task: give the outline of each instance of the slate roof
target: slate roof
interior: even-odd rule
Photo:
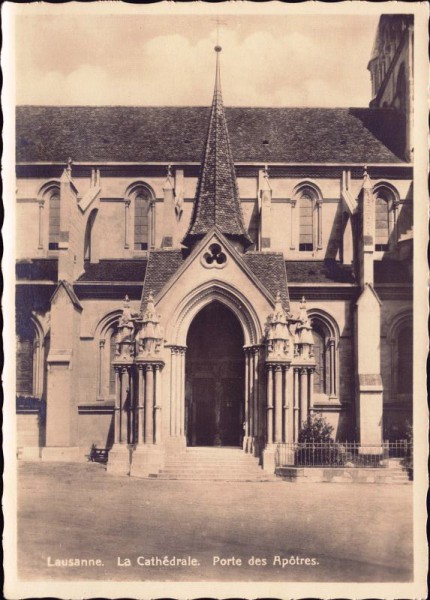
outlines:
[[[148,260],[147,259],[123,259],[101,260],[97,263],[84,262],[85,272],[79,277],[78,282],[107,282],[111,281],[120,282],[134,282],[143,283],[145,276]]]
[[[289,283],[355,283],[355,276],[352,266],[344,265],[332,259],[328,259],[323,261],[285,261],[286,269]]]
[[[219,55],[220,49],[217,45],[216,79],[212,105],[207,135],[195,200],[188,230],[183,242],[188,247],[201,238],[215,225],[227,237],[241,241],[245,247],[249,247],[252,242],[245,228],[241,209],[234,164],[231,152],[228,132],[221,93]]]
[[[32,259],[28,260],[17,261],[15,268],[16,276],[17,280],[28,280],[33,281],[37,280],[56,281],[58,280],[58,259]]]
[[[248,252],[242,256],[245,263],[264,287],[271,293],[274,299],[279,289],[285,309],[289,309],[289,301],[285,266],[282,253],[268,253]],[[146,298],[151,289],[155,297],[159,293],[164,286],[180,267],[184,261],[186,256],[186,252],[179,250],[153,250],[150,254],[144,286],[142,294],[142,308],[146,302]]]
[[[70,155],[75,162],[201,162],[210,111],[209,107],[142,107],[120,106],[109,107],[67,106],[17,106],[16,111],[16,162],[65,162]],[[399,163],[402,141],[400,137],[399,115],[394,109],[338,108],[273,108],[233,107],[225,109],[233,159],[238,162],[349,163]]]
[[[142,294],[142,309],[146,303],[147,296],[151,290],[155,298],[167,282],[181,266],[184,260],[184,252],[179,249],[177,250],[165,249],[163,250],[154,250],[150,252]]]
[[[243,255],[244,261],[263,285],[271,294],[275,299],[279,290],[284,309],[289,310],[289,299],[285,264],[282,253],[269,252],[265,253],[253,252],[249,252]]]

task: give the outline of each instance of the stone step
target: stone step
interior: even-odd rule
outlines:
[[[149,478],[225,481],[277,481],[275,476],[264,472],[258,463],[258,459],[252,455],[244,453],[241,448],[192,447],[187,449],[184,453],[167,460],[165,466],[157,473],[150,474]]]
[[[264,473],[260,474],[236,476],[233,474],[219,475],[207,474],[209,473],[196,474],[188,473],[190,474],[173,473],[171,474],[161,473],[149,474],[149,478],[153,479],[168,480],[175,480],[216,481],[276,481],[280,480],[276,476],[266,475]]]

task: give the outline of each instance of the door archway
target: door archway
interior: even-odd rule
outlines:
[[[202,309],[194,318],[189,328],[187,338],[186,371],[186,420],[185,427],[188,446],[241,446],[243,439],[244,401],[244,354],[243,350],[244,340],[242,326],[234,313],[222,303],[213,301]]]

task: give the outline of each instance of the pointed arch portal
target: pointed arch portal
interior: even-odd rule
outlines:
[[[186,361],[185,425],[187,445],[198,446],[241,446],[243,441],[245,356],[243,351],[244,341],[242,326],[234,313],[221,302],[213,301],[202,309],[194,318],[188,330]]]

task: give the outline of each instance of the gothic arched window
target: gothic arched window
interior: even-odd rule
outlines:
[[[313,392],[317,403],[319,398],[336,398],[338,394],[338,386],[337,382],[338,372],[338,358],[337,353],[338,339],[337,328],[330,322],[326,316],[309,310],[309,315],[311,319],[314,342],[314,353],[316,365],[314,376]]]
[[[311,251],[314,249],[313,230],[313,212],[314,204],[312,196],[305,190],[300,196],[299,205],[299,251]]]
[[[386,185],[380,184],[374,188],[375,208],[375,251],[386,251],[396,243],[397,232],[396,231],[398,200],[398,194],[392,189]]]
[[[34,391],[34,358],[35,336],[34,330],[31,326],[25,327],[21,326],[17,334],[16,363],[16,391],[18,395],[33,395]]]
[[[375,202],[375,250],[383,251],[388,249],[389,235],[389,213],[388,202],[384,196],[384,195],[380,193],[376,195]]]
[[[143,186],[136,188],[134,196],[134,250],[146,250],[150,247],[152,230],[152,196],[149,190]]]
[[[18,395],[41,397],[43,393],[44,387],[45,351],[47,350],[48,338],[45,339],[42,329],[34,320],[18,313],[17,319],[16,334],[16,391]]]
[[[49,193],[48,199],[49,203],[49,237],[48,246],[49,250],[56,250],[59,248],[60,234],[60,193],[59,188],[52,188]]]
[[[320,192],[314,184],[304,183],[297,187],[293,197],[293,204],[297,204],[297,220],[296,229],[298,237],[298,248],[300,252],[311,252],[322,248],[322,197]],[[292,232],[292,241],[295,236]],[[293,240],[293,248],[296,243]]]
[[[116,313],[112,313],[103,319],[100,325],[99,334],[99,351],[97,381],[97,396],[98,400],[106,400],[115,398],[115,373],[112,364],[113,359],[115,358],[117,325],[120,315]]]

